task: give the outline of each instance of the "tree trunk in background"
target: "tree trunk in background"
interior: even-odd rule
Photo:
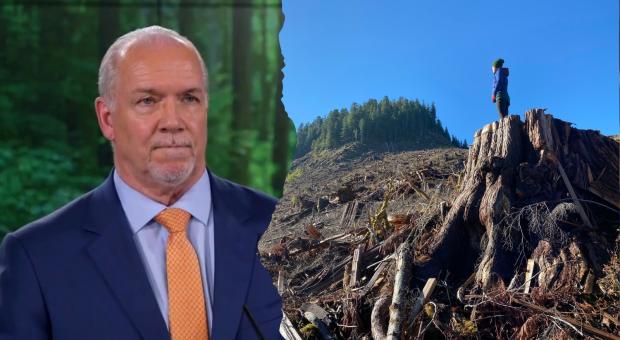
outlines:
[[[270,128],[273,128],[273,118],[275,113],[273,109],[275,109],[274,100],[268,100],[275,97],[271,96],[273,87],[270,81],[274,78],[271,70],[275,70],[275,67],[270,67],[269,60],[269,55],[274,52],[269,50],[269,34],[267,31],[267,22],[269,18],[268,12],[272,9],[263,6],[260,10],[260,33],[261,38],[260,53],[260,70],[258,74],[260,77],[261,90],[262,96],[260,117],[265,117],[258,122],[259,126],[259,140],[266,142],[270,142]]]
[[[541,273],[536,279],[541,289],[559,288],[568,290],[577,289],[587,280],[586,275],[601,276],[601,264],[607,262],[608,237],[615,232],[599,225],[610,226],[617,217],[613,211],[620,201],[618,186],[619,143],[595,131],[574,129],[570,123],[555,119],[539,108],[526,112],[526,120],[523,124],[517,116],[509,116],[486,126],[477,132],[469,153],[463,184],[436,237],[430,261],[419,267],[423,275],[432,275],[441,270],[449,270],[451,279],[458,284],[474,271],[477,284],[484,289],[490,289],[502,281],[505,286],[524,270],[527,259],[531,257]]]
[[[99,45],[99,60],[101,60],[108,48],[119,36],[119,9],[116,0],[101,0],[101,5],[99,8],[99,37],[98,41]]]
[[[193,30],[194,22],[194,17],[192,14],[195,9],[191,7],[191,0],[181,0],[179,4],[178,14],[179,26],[178,24],[180,34],[187,37],[192,40],[198,49],[200,50],[197,45],[196,40],[191,38],[191,34]]]
[[[99,37],[98,41],[99,45],[99,63],[110,45],[119,37],[120,31],[120,24],[119,19],[120,13],[116,0],[102,0],[101,6],[99,9]],[[112,148],[106,140],[102,140],[102,142],[97,145],[98,164],[102,167],[107,167],[108,165],[113,163],[113,157]]]
[[[233,95],[233,116],[232,125],[233,147],[231,155],[233,162],[236,166],[230,177],[234,181],[242,183],[248,183],[249,169],[248,169],[250,154],[250,143],[243,143],[243,140],[248,137],[249,130],[253,121],[252,108],[252,77],[251,62],[253,57],[252,50],[251,28],[252,10],[252,0],[236,0],[233,15],[233,31],[232,38],[234,67],[232,71]]]

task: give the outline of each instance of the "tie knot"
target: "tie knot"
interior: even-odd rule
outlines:
[[[171,233],[181,232],[185,231],[189,221],[191,215],[186,211],[182,209],[178,208],[166,208],[158,214],[155,218],[155,220],[166,228]]]

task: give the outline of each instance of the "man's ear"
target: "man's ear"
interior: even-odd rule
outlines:
[[[115,137],[112,113],[109,106],[102,97],[97,97],[95,100],[95,107],[98,123],[101,131],[105,138],[111,141],[114,141]]]

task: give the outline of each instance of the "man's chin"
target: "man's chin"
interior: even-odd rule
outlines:
[[[152,176],[155,181],[164,185],[174,187],[182,184],[191,176],[193,168],[193,164],[185,164],[181,166],[175,166],[171,165],[165,166],[154,166],[150,167],[150,172]]]

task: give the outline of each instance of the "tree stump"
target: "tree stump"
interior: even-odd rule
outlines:
[[[590,270],[597,276],[601,274],[600,267],[609,257],[607,244],[617,237],[617,212],[620,206],[618,142],[601,134],[597,131],[575,129],[569,123],[554,118],[539,108],[526,112],[524,124],[518,116],[509,116],[494,122],[477,131],[470,149],[461,190],[447,214],[433,242],[430,260],[417,268],[418,274],[428,277],[438,275],[440,271],[449,271],[452,283],[461,283],[475,271],[475,279],[478,286],[486,290],[500,281],[506,284],[517,274],[525,271],[525,263],[533,254],[538,268],[544,268],[543,282],[537,282],[540,288],[556,287],[559,283],[575,285],[583,281]]]

